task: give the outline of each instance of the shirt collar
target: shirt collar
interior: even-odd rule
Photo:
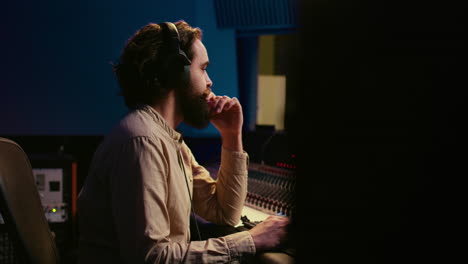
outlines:
[[[148,113],[152,116],[154,121],[164,129],[172,139],[178,143],[182,143],[182,135],[171,127],[170,127],[166,121],[155,109],[148,105],[141,105],[137,107],[137,108],[142,110]]]

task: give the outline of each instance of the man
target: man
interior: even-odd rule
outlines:
[[[287,218],[271,217],[250,230],[204,241],[190,241],[189,217],[192,210],[200,216],[213,223],[232,226],[238,224],[247,190],[247,173],[248,155],[243,151],[241,130],[243,121],[242,109],[237,99],[224,96],[217,96],[211,91],[212,83],[206,71],[209,62],[207,52],[201,40],[202,32],[197,28],[191,28],[184,20],[176,23],[149,24],[137,31],[128,41],[120,58],[120,63],[114,67],[125,102],[130,111],[105,139],[94,155],[88,176],[78,198],[78,211],[80,222],[80,263],[168,263],[185,262],[190,263],[235,262],[259,252],[277,247],[286,234]],[[175,128],[182,122],[198,128],[206,127],[211,122],[220,132],[222,139],[221,164],[217,180],[213,180],[206,169],[199,165]]]

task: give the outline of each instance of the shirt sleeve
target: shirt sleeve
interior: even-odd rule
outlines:
[[[194,208],[196,213],[205,219],[216,224],[234,226],[239,223],[247,192],[247,180],[248,156],[246,152],[241,152],[231,151],[223,148],[221,155],[221,162],[216,181],[211,177],[209,172],[195,160],[189,149],[185,146],[185,151],[189,153],[190,157],[190,162],[193,178],[193,192]]]
[[[110,182],[111,203],[115,229],[119,244],[120,257],[127,263],[194,263],[231,262],[244,256],[255,253],[255,247],[250,233],[246,231],[219,238],[215,238],[204,241],[182,242],[175,242],[170,239],[170,219],[166,201],[169,194],[167,182],[168,162],[164,155],[161,143],[146,137],[139,137],[131,140],[122,146],[119,152]]]

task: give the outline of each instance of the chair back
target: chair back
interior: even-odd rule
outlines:
[[[46,218],[44,212],[33,174],[30,162],[26,154],[20,146],[14,142],[4,138],[0,138],[0,212],[4,219],[9,235],[14,245],[16,256],[22,263],[47,264],[59,264],[59,256],[52,233]]]

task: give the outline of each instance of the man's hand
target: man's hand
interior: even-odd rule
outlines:
[[[289,219],[287,217],[275,216],[269,216],[268,218],[251,229],[249,231],[252,237],[257,251],[273,250],[279,247],[286,237],[287,233],[286,228],[289,223]]]
[[[217,96],[211,92],[207,98],[208,105],[210,106],[210,113],[211,117],[210,120],[215,127],[219,130],[223,140],[223,147],[236,151],[242,151],[242,133],[243,117],[242,108],[237,98],[231,98],[227,96]]]

